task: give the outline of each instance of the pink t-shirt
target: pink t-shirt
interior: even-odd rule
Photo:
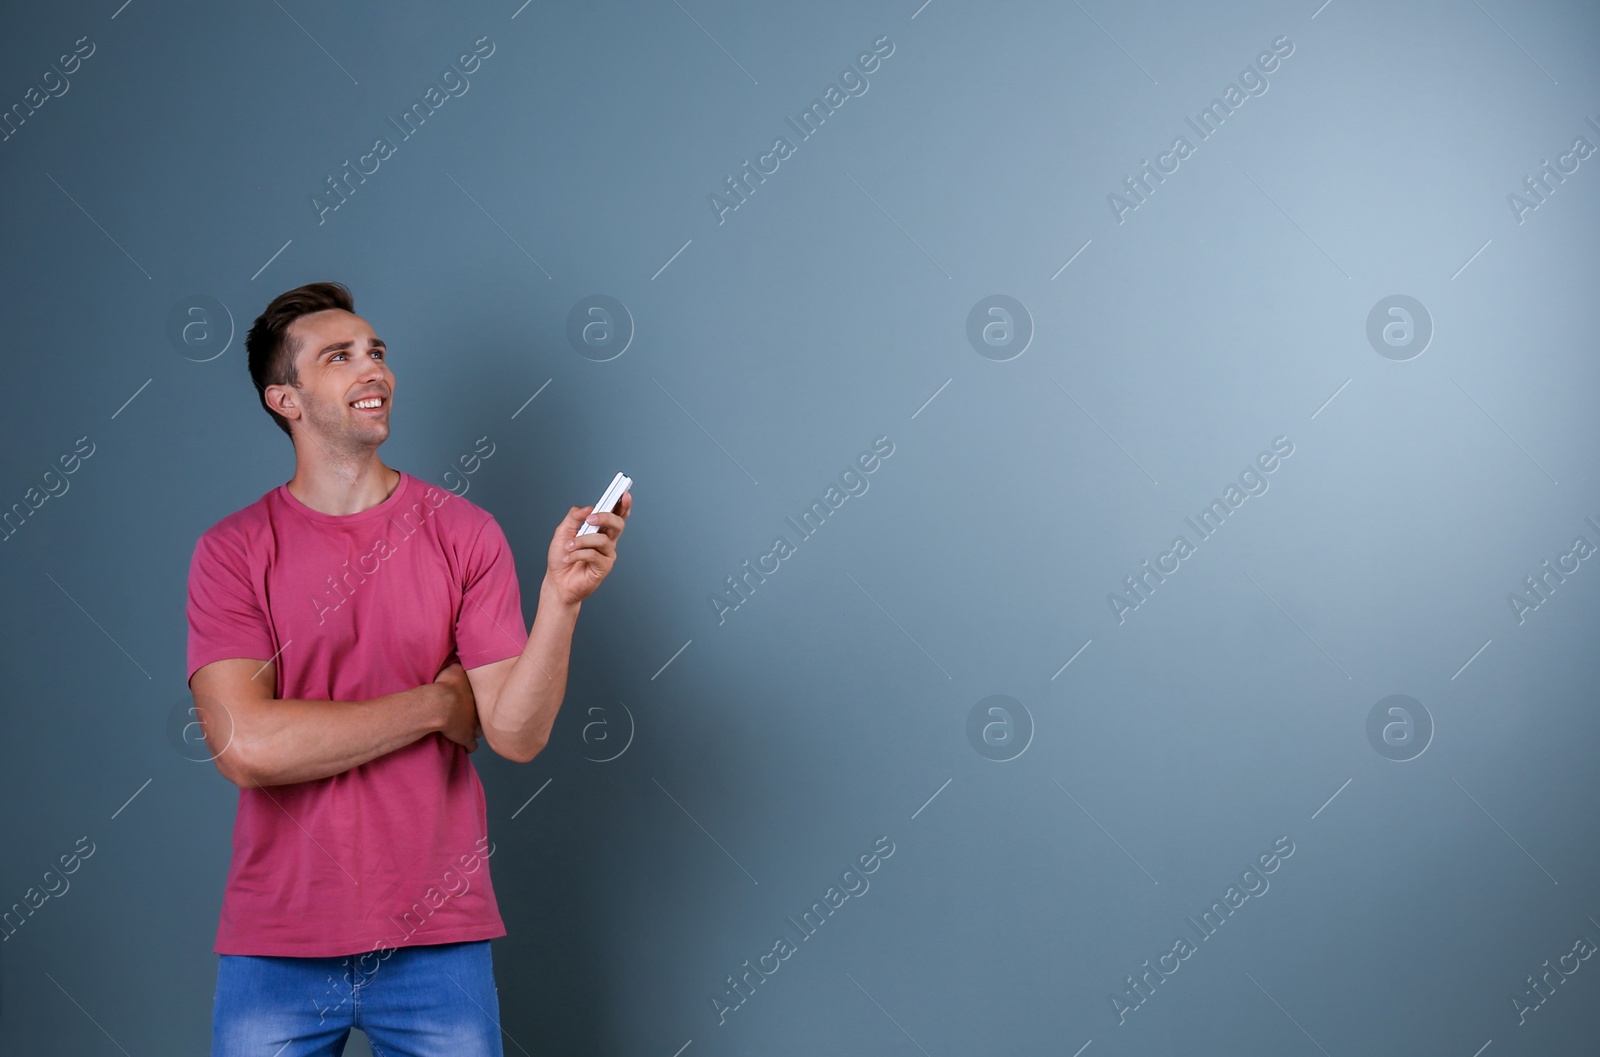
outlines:
[[[208,528],[195,545],[188,581],[187,673],[225,657],[277,661],[276,699],[360,701],[428,684],[453,659],[470,669],[520,654],[527,639],[513,557],[498,521],[467,500],[404,473],[390,497],[370,509],[340,517],[314,511],[281,486]],[[489,877],[485,793],[465,748],[433,732],[410,744],[336,775],[304,782],[239,790],[231,860],[214,951],[220,954],[326,957],[411,945],[472,941],[507,935]]]

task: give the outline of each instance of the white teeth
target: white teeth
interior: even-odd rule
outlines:
[[[370,398],[355,402],[352,406],[363,409],[369,409],[378,407],[381,403],[381,398]]]

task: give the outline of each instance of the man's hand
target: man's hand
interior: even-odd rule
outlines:
[[[616,559],[616,546],[632,507],[632,493],[624,493],[614,513],[592,513],[592,521],[599,531],[579,537],[575,534],[582,523],[590,519],[593,506],[573,507],[557,529],[548,552],[547,580],[566,604],[575,604],[592,594],[611,570]]]
[[[439,732],[452,741],[464,746],[469,753],[476,750],[481,732],[472,687],[460,662],[456,660],[440,671],[434,682],[448,692],[448,709],[444,724]]]

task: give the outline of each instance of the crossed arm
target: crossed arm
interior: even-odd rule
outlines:
[[[572,507],[551,540],[534,623],[522,652],[516,656],[465,670],[458,664],[450,664],[430,682],[403,692],[357,701],[277,700],[275,662],[238,658],[215,661],[198,669],[189,682],[211,756],[224,776],[242,788],[306,781],[338,774],[437,732],[473,751],[480,731],[495,753],[517,762],[528,763],[546,746],[565,692],[573,633],[582,602],[609,573],[616,559],[616,545],[632,507],[632,495],[625,494],[613,513],[592,512],[592,507]],[[577,538],[576,531],[587,514],[600,531]]]
[[[519,655],[468,670],[453,662],[431,682],[402,692],[356,701],[275,699],[276,662],[239,658],[215,661],[198,669],[189,683],[210,754],[223,776],[242,788],[307,781],[338,774],[437,732],[473,751],[480,731],[495,753],[518,762],[529,762],[545,747],[564,696],[572,635],[581,603],[567,603],[542,586],[539,609],[526,646]]]
[[[474,748],[476,718],[470,685],[459,664],[451,664],[434,681],[403,692],[355,701],[275,699],[276,663],[246,658],[231,658],[210,663],[197,670],[190,681],[197,716],[213,761],[223,776],[243,789],[307,781],[343,772],[436,732]]]

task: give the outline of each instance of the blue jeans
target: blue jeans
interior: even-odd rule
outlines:
[[[405,947],[342,957],[292,957],[220,955],[214,1003],[212,1057],[341,1057],[352,1026],[363,1030],[376,1057],[503,1057],[489,940]]]

